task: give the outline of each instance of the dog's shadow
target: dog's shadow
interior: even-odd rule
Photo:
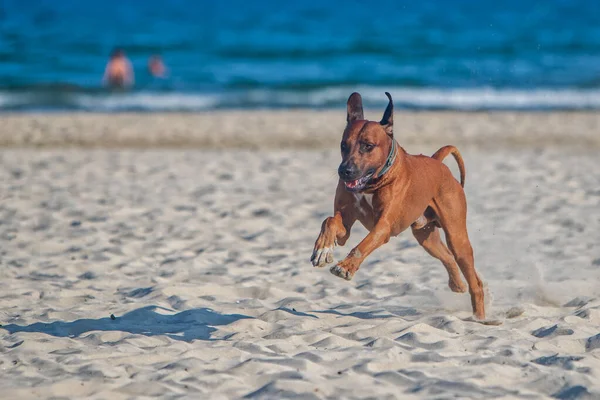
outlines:
[[[39,322],[24,326],[13,324],[3,325],[0,329],[4,329],[10,333],[25,332],[39,332],[58,337],[78,337],[88,332],[97,331],[118,331],[149,336],[164,335],[176,340],[189,342],[195,340],[216,340],[210,335],[218,329],[214,326],[221,326],[230,324],[241,319],[249,319],[254,317],[237,314],[221,314],[207,308],[192,309],[173,314],[163,314],[156,312],[157,309],[170,310],[155,306],[147,306],[132,311],[118,317],[110,317],[95,319],[81,319],[70,322],[57,321],[49,323]]]

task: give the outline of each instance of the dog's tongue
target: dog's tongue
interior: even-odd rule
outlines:
[[[346,182],[346,187],[351,188],[351,189],[356,187],[357,186],[358,186],[360,180],[356,180],[354,181]]]

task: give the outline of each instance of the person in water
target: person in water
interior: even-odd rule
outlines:
[[[163,61],[160,55],[154,55],[149,58],[148,63],[148,70],[150,74],[154,77],[159,78],[163,78],[167,75],[167,70]]]
[[[111,53],[110,58],[106,66],[103,79],[103,83],[109,87],[122,89],[130,87],[134,82],[134,73],[130,62],[125,53],[122,49],[117,48]]]

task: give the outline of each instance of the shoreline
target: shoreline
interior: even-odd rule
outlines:
[[[224,110],[195,113],[89,113],[85,112],[61,113],[12,113],[0,114],[0,148],[114,148],[141,149],[153,148],[190,149],[321,149],[337,148],[345,122],[345,110]],[[499,147],[511,149],[558,147],[562,149],[587,150],[600,148],[600,113],[591,111],[520,112],[510,111],[400,111],[395,114],[397,140],[403,145],[439,145],[452,144],[463,147],[474,147],[492,150]],[[370,109],[365,112],[367,119],[378,120],[382,111]]]

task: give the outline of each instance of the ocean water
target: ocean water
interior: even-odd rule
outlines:
[[[0,110],[62,110],[117,111],[200,110],[224,108],[342,108],[350,92],[360,90],[367,106],[379,107],[385,104],[384,90],[391,92],[398,107],[417,109],[600,109],[600,0],[479,0],[380,1],[346,0],[287,2],[271,0],[244,1],[122,0],[88,1],[60,0],[0,0]],[[102,87],[101,80],[108,55],[115,46],[123,47],[135,68],[135,86],[127,92],[113,92]],[[147,58],[160,52],[170,72],[166,79],[151,78],[146,69]]]

